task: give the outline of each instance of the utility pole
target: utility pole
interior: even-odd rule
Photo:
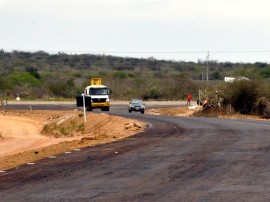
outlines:
[[[204,80],[204,75],[202,70],[202,83]]]
[[[209,52],[208,50],[206,59],[207,65],[207,76],[206,74],[207,80],[206,78],[207,82],[209,79],[208,74],[209,76]]]
[[[82,94],[83,100],[84,114],[84,123],[86,123],[86,112],[85,99],[85,94],[84,93]]]

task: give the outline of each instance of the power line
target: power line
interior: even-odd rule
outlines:
[[[96,50],[51,50],[37,50],[31,49],[33,50],[21,49],[3,49],[1,50],[5,50],[9,52],[13,51],[30,52],[38,52],[40,51],[58,53],[92,53],[111,54],[117,54],[115,53],[122,54],[203,54],[211,52],[211,54],[224,54],[229,53],[227,54],[234,53],[270,53],[270,50],[240,50],[220,51],[116,51]]]

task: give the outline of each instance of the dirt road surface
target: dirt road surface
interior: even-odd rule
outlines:
[[[270,201],[270,163],[269,159],[270,143],[270,126],[269,121],[217,119],[211,118],[179,117],[169,116],[143,115],[136,113],[131,114],[118,112],[124,117],[135,118],[148,123],[149,127],[142,133],[114,142],[59,155],[52,159],[44,159],[37,162],[33,165],[25,165],[18,168],[12,169],[5,173],[0,173],[0,193],[2,201],[132,201]]]

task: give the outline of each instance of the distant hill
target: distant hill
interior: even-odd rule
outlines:
[[[19,51],[8,52],[0,50],[0,97],[15,98],[18,93],[23,99],[73,99],[77,94],[82,92],[85,86],[89,85],[90,78],[95,77],[101,77],[104,84],[108,85],[113,91],[112,99],[129,99],[135,97],[146,99],[173,100],[184,99],[188,90],[196,94],[203,85],[201,81],[206,79],[206,70],[207,66],[206,61],[191,62],[179,61],[157,60],[153,58],[144,59],[124,57],[118,57],[107,55],[95,55],[89,54],[73,55],[60,52],[56,54],[50,54],[43,51],[33,52],[27,52]],[[270,65],[266,63],[235,63],[227,62],[209,61],[208,66],[209,72],[208,77],[210,82],[222,81],[225,76],[243,76],[255,80],[264,80],[270,78]]]

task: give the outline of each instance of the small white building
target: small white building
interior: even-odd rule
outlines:
[[[250,81],[251,80],[247,78],[242,76],[237,76],[239,77],[234,78],[236,77],[224,77],[224,81],[227,82],[232,82],[236,80],[238,81],[242,80],[246,80]]]
[[[227,82],[232,82],[236,79],[233,77],[224,77],[224,81]]]

